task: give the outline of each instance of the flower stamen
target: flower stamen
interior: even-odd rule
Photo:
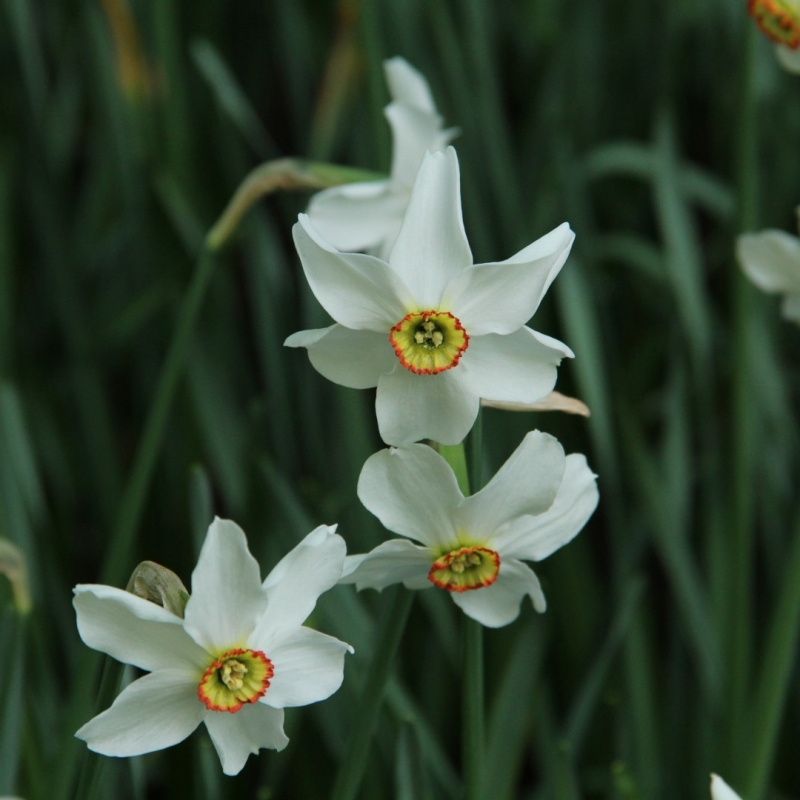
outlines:
[[[204,673],[198,687],[198,697],[209,710],[234,713],[239,710],[247,703],[254,703],[266,693],[274,673],[273,664],[262,651],[235,649],[227,652],[211,663]]]
[[[428,579],[438,587],[453,592],[462,592],[486,587],[494,583],[498,576],[500,567],[500,557],[498,553],[485,547],[472,546],[474,547],[463,547],[450,551],[435,561],[428,574]]]
[[[794,3],[790,0],[749,0],[748,8],[750,15],[754,17],[758,25],[768,38],[777,43],[792,49],[800,48],[800,13]]]
[[[455,367],[468,346],[469,337],[459,320],[449,312],[440,312],[432,310],[410,313],[390,330],[390,341],[402,365],[408,370],[417,374],[432,375]]]

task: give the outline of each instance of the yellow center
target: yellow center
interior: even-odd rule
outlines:
[[[796,5],[792,0],[749,0],[749,12],[756,20],[762,31],[772,40],[791,49],[797,49],[800,44],[800,14]]]
[[[260,651],[236,649],[227,652],[209,665],[202,677],[198,687],[198,697],[209,710],[234,713],[242,708],[244,704],[255,702],[266,693],[274,673],[272,662]]]
[[[417,374],[432,375],[455,367],[468,346],[469,337],[458,319],[449,312],[432,311],[411,312],[390,330],[390,341],[400,361],[405,368]]]
[[[483,547],[474,546],[455,549],[441,556],[432,566],[427,578],[438,587],[453,592],[462,592],[489,586],[497,579],[500,567],[500,558],[497,552]]]

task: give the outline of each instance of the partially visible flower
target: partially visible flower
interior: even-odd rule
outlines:
[[[346,252],[369,250],[386,260],[399,231],[415,178],[425,152],[444,149],[457,133],[457,129],[443,130],[443,120],[437,111],[426,79],[403,58],[397,57],[383,62],[392,101],[384,110],[392,130],[393,146],[391,173],[388,180],[347,184],[322,191],[312,198],[307,213],[316,229],[339,250]]]
[[[329,380],[353,388],[377,388],[376,413],[381,436],[388,444],[401,445],[427,438],[446,444],[461,443],[476,418],[481,399],[531,404],[551,393],[561,359],[574,355],[565,344],[525,327],[568,256],[575,236],[566,222],[505,261],[474,265],[462,221],[458,161],[453,147],[425,155],[400,232],[387,263],[372,256],[337,252],[320,234],[305,214],[294,227],[295,243],[309,284],[322,305],[337,323],[326,329],[299,332],[286,339],[286,346],[307,348],[312,365]]]
[[[465,499],[447,462],[431,448],[421,444],[381,451],[366,461],[358,482],[358,496],[367,509],[377,516],[386,528],[409,539],[390,539],[367,554],[347,557],[341,582],[379,590],[401,581],[408,589],[438,588],[449,592],[455,603],[472,618],[489,627],[502,627],[518,617],[521,601],[528,594],[536,610],[543,613],[547,605],[536,574],[522,561],[541,561],[576,536],[596,508],[598,497],[595,477],[581,454],[566,455],[555,437],[536,431],[529,433],[487,487]]]
[[[712,800],[741,800],[740,796],[734,792],[720,776],[712,773],[711,778],[711,796]]]
[[[347,547],[333,527],[319,526],[286,555],[262,583],[258,563],[249,552],[244,532],[232,522],[218,519],[211,524],[192,578],[192,591],[183,620],[159,605],[108,585],[78,585],[74,597],[79,632],[86,645],[150,673],[127,686],[110,708],[86,723],[76,734],[92,750],[108,756],[134,756],[173,746],[188,737],[201,722],[205,724],[227,775],[238,774],[248,757],[262,748],[282,750],[288,742],[283,730],[284,708],[317,702],[333,694],[342,683],[344,653],[353,649],[342,641],[302,626],[322,593],[334,585],[340,576]]]
[[[749,13],[754,17],[758,25],[768,38],[776,43],[776,51],[778,59],[784,68],[795,73],[800,73],[800,0],[748,0]]]
[[[783,294],[782,313],[785,318],[800,324],[800,240],[796,237],[779,230],[767,230],[759,233],[740,235],[737,241],[737,256],[741,267],[753,283],[765,292]]]

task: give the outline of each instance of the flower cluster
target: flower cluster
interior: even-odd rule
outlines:
[[[526,326],[568,257],[575,236],[566,222],[504,261],[474,264],[462,218],[458,161],[424,78],[400,58],[385,64],[393,101],[385,110],[394,135],[393,171],[387,181],[350,185],[320,193],[294,227],[294,241],[311,290],[335,322],[327,329],[296,332],[285,344],[307,349],[313,367],[332,381],[351,388],[377,388],[376,413],[381,436],[392,448],[375,453],[364,465],[358,485],[358,498],[388,529],[408,538],[388,540],[370,553],[346,557],[345,541],[329,526],[315,529],[262,580],[242,531],[233,523],[217,519],[210,527],[188,592],[172,573],[148,562],[136,572],[129,592],[107,586],[79,585],[74,600],[80,634],[87,645],[150,673],[131,683],[108,709],[84,725],[77,734],[93,750],[111,756],[134,756],[177,744],[204,722],[227,774],[239,773],[251,752],[286,747],[282,709],[322,701],[340,687],[347,644],[303,626],[320,594],[339,582],[378,589],[400,582],[410,589],[435,588],[447,592],[466,615],[491,628],[516,620],[525,595],[540,613],[546,606],[539,580],[525,561],[540,561],[571,540],[585,524],[599,502],[595,478],[582,455],[567,455],[553,436],[531,431],[488,485],[466,498],[449,464],[436,450],[437,445],[460,445],[474,424],[482,400],[531,405],[551,393],[561,359],[574,356],[568,346]]]

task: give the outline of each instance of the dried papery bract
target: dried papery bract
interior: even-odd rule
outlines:
[[[132,574],[126,589],[130,593],[161,606],[178,617],[183,618],[186,604],[189,598],[189,593],[180,578],[172,571],[152,561],[145,561],[138,565]]]
[[[6,539],[0,538],[0,574],[6,576],[11,586],[14,605],[19,614],[28,614],[32,608],[32,602],[26,560],[21,549]]]

